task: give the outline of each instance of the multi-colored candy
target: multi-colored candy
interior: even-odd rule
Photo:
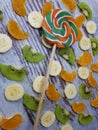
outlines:
[[[58,46],[56,47],[63,48],[67,46],[70,46],[75,43],[76,39],[77,41],[78,31],[75,20],[69,13],[63,10],[57,9],[56,9],[52,11],[47,14],[43,21],[42,27],[43,33],[43,35],[48,44],[55,44]]]

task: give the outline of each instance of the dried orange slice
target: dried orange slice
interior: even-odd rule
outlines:
[[[91,65],[91,70],[97,72],[98,72],[98,60],[96,63]]]
[[[42,10],[42,15],[45,16],[51,11],[52,11],[53,7],[53,6],[52,2],[47,2],[43,5]]]
[[[90,71],[89,76],[87,80],[89,85],[94,88],[98,86],[97,82],[94,78],[92,74],[92,71],[91,73]]]
[[[56,89],[54,85],[55,84],[49,84],[49,85],[46,91],[46,96],[50,99],[48,100],[55,101],[60,100],[61,96],[60,94]]]
[[[25,9],[26,0],[12,0],[12,5],[13,9],[17,14],[21,16],[25,16],[26,14],[26,7]]]
[[[95,99],[90,102],[90,105],[96,108],[98,108],[98,94],[97,94]]]
[[[73,102],[71,105],[72,108],[74,112],[78,114],[83,113],[83,112],[86,108],[86,105],[82,102]]]
[[[83,36],[82,32],[78,27],[78,34],[77,41],[80,41]]]
[[[60,74],[61,77],[64,81],[71,82],[74,80],[75,80],[75,79],[77,75],[78,74],[74,71],[70,72],[65,71],[67,70],[62,70]]]
[[[8,130],[11,129],[9,130],[16,129],[18,127],[19,127],[23,120],[23,118],[21,114],[17,114],[12,117],[10,118],[2,118],[1,122],[0,127],[6,130]]]
[[[75,18],[77,27],[80,28],[81,28],[81,27],[85,21],[86,19],[84,15],[80,15]]]
[[[62,2],[69,11],[74,12],[76,10],[77,6],[76,0],[62,0]]]
[[[86,51],[86,52],[83,53],[78,59],[77,63],[82,66],[86,66],[90,64],[91,64],[92,60],[92,56],[91,53]]]
[[[12,37],[18,40],[23,40],[27,38],[28,37],[28,33],[27,32],[23,32],[20,27],[18,23],[15,21],[11,19],[12,20],[9,20],[7,27],[8,25],[8,31]]]

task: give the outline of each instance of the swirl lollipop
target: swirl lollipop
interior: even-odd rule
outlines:
[[[67,47],[65,46],[70,46],[75,43],[76,39],[77,39],[78,31],[76,25],[76,23],[74,19],[69,13],[64,11],[64,10],[57,9],[55,10],[51,11],[53,12],[48,13],[46,17],[44,18],[42,27],[43,31],[43,35],[45,40],[46,40],[48,44],[56,44],[57,47],[62,48]]]
[[[39,118],[40,113],[42,106],[43,101],[46,89],[47,89],[47,84],[48,80],[51,67],[51,64],[55,53],[56,47],[61,48],[67,47],[72,45],[73,44],[74,44],[77,39],[78,33],[77,27],[75,21],[75,19],[67,12],[63,10],[57,9],[56,9],[52,11],[47,14],[43,21],[42,28],[43,38],[44,36],[45,41],[49,44],[53,45],[52,51],[46,73],[45,80],[42,93],[41,92],[41,96],[38,109],[36,116],[34,125],[33,130],[36,130]]]

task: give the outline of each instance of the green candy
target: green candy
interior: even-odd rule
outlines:
[[[29,109],[33,111],[37,111],[40,99],[38,98],[25,93],[23,97],[23,104]]]
[[[78,5],[79,9],[80,8],[87,19],[87,20],[91,20],[92,18],[92,11],[90,7],[84,2],[79,2]]]
[[[63,49],[59,49],[58,52],[58,54],[66,60],[70,65],[74,65],[75,63],[75,59],[76,61],[75,55],[72,49],[68,47],[67,47]]]
[[[82,125],[86,125],[91,123],[94,118],[94,116],[85,114],[79,114],[78,119],[79,123]]]
[[[35,52],[30,46],[26,45],[25,45],[22,50],[24,58],[25,58],[27,62],[32,62],[36,63],[42,61],[45,57],[43,54]]]
[[[70,119],[70,115],[68,111],[67,111],[58,104],[57,104],[55,109],[55,113],[57,120],[61,122],[62,124],[66,124],[69,120]]]
[[[94,56],[97,55],[98,55],[98,38],[94,37],[95,38],[91,38],[91,42],[92,50]]]
[[[86,99],[88,99],[92,97],[92,94],[88,88],[83,82],[79,87],[79,93],[81,97],[81,98]]]
[[[25,77],[27,72],[26,68],[15,68],[14,66],[8,65],[0,64],[0,71],[2,74],[4,76],[8,79],[17,81],[21,81],[24,80]]]

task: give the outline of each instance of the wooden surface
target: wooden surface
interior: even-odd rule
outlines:
[[[51,48],[50,50],[44,47],[41,42],[41,35],[39,30],[35,29],[34,29],[28,24],[27,20],[27,16],[23,17],[19,17],[12,9],[11,0],[2,0],[2,6],[4,14],[4,20],[1,22],[0,20],[0,33],[4,33],[8,34],[7,29],[7,24],[9,20],[9,19],[13,19],[17,21],[20,25],[24,31],[28,31],[30,35],[31,36],[27,39],[23,41],[19,41],[15,40],[12,37],[13,42],[13,46],[11,50],[4,54],[0,54],[0,63],[7,64],[8,64],[21,67],[23,66],[27,67],[28,73],[28,74],[23,82],[18,82],[22,84],[25,90],[25,92],[33,95],[40,96],[35,93],[32,89],[32,83],[35,77],[39,75],[45,75],[46,67],[47,64],[49,60],[49,56],[51,52]],[[4,91],[7,86],[12,83],[16,83],[15,81],[11,81],[5,78],[0,74],[0,113],[4,116],[10,116],[16,113],[20,113],[23,114],[24,118],[22,125],[16,130],[28,130],[26,129],[32,130],[32,125],[26,113],[22,104],[22,100],[20,100],[16,102],[11,102],[6,100],[4,96]],[[74,101],[82,101],[86,103],[87,107],[85,113],[88,113],[94,115],[95,117],[92,123],[88,125],[84,126],[82,126],[78,123],[76,114],[74,114],[75,116],[73,121],[69,121],[69,123],[73,126],[74,130],[98,130],[98,109],[96,109],[92,108],[89,104],[90,100],[94,98],[97,93],[98,89],[98,88],[93,89],[91,88],[89,89],[93,92],[93,97],[89,100],[82,100],[78,93],[74,100],[68,100],[69,104],[70,103]],[[22,49],[25,44],[31,45],[33,49],[46,55],[46,59],[41,62],[37,64],[31,63],[27,63],[24,58],[23,58],[21,49]],[[32,11],[33,10],[41,11],[41,8],[43,4],[46,0],[27,0],[26,8],[28,13]],[[59,103],[69,111],[73,112],[72,111],[70,107],[63,99],[63,98],[58,102],[55,103],[51,102],[46,98],[45,97],[46,103],[44,109],[43,109],[41,114],[46,110],[50,110],[54,111],[55,105],[57,103]],[[97,29],[98,27],[98,0],[78,0],[80,1],[84,1],[88,3],[92,9],[93,11],[93,19],[97,24]],[[59,90],[62,95],[62,97],[64,97],[63,90],[66,83],[61,80],[59,76],[56,77],[51,77],[50,76],[49,81],[55,84],[56,88]],[[60,57],[59,57],[56,52],[54,59],[59,60],[62,65],[62,69],[67,69],[68,71],[75,70],[77,71],[77,65],[75,65],[71,67],[65,60]],[[50,127],[46,129],[39,124],[38,126],[38,130],[60,130],[61,125],[58,121],[54,121],[56,122]],[[61,2],[61,0],[51,0],[54,4],[54,8],[58,8],[65,9],[64,5]],[[76,60],[81,53],[82,55],[82,51],[79,48],[77,42],[73,47],[75,52],[76,58]],[[83,82],[86,82],[78,78],[73,82],[78,90],[78,86]],[[71,15],[76,16],[80,13],[78,9]],[[93,57],[93,63],[98,60],[98,56],[94,56],[96,57]],[[98,74],[94,72],[94,77],[98,80]],[[95,35],[97,37],[98,32],[98,28],[97,31]]]

